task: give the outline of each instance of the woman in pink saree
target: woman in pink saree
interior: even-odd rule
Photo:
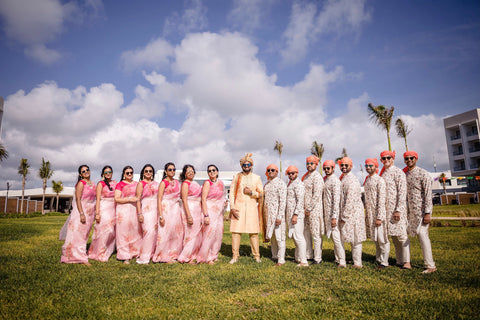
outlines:
[[[155,173],[152,165],[146,164],[143,168],[140,175],[140,183],[137,184],[136,193],[137,198],[142,200],[137,202],[137,212],[142,230],[142,241],[140,251],[140,256],[136,259],[137,264],[148,264],[154,253],[155,249],[158,225],[157,224],[157,201],[158,187],[159,183],[154,180]]]
[[[88,253],[88,258],[94,260],[106,262],[112,254],[115,248],[115,225],[116,221],[115,202],[114,195],[117,182],[112,179],[113,171],[111,166],[107,165],[102,170],[101,175],[103,179],[98,183],[96,188],[95,225],[91,244]]]
[[[75,189],[75,200],[73,203],[73,207],[68,225],[65,242],[62,248],[61,263],[80,263],[90,266],[86,250],[86,246],[94,219],[95,201],[95,185],[90,179],[90,168],[86,165],[81,165],[78,169],[78,180]]]
[[[182,219],[182,211],[180,205],[180,185],[179,181],[174,179],[176,169],[174,163],[170,162],[164,166],[163,178],[158,189],[157,205],[158,215],[158,232],[157,236],[156,249],[152,260],[156,262],[171,263],[175,263],[183,249],[184,227]]]
[[[204,217],[203,236],[202,245],[197,256],[197,263],[203,263],[214,264],[218,259],[218,254],[220,250],[222,242],[224,227],[223,218],[226,204],[225,197],[225,189],[222,181],[218,179],[218,168],[214,165],[209,165],[207,168],[209,180],[205,181],[202,188],[202,209]]]
[[[186,222],[185,227],[185,233],[182,253],[181,253],[177,260],[182,263],[187,263],[194,264],[198,252],[202,243],[202,234],[203,216],[201,206],[201,188],[199,184],[193,180],[196,171],[192,165],[185,165],[179,179],[182,181],[181,192],[182,207]]]
[[[116,185],[115,192],[116,212],[116,235],[117,257],[118,260],[123,260],[125,264],[128,264],[131,259],[139,256],[142,239],[142,233],[140,224],[137,215],[136,202],[139,200],[136,196],[136,190],[137,182],[133,182],[133,168],[130,166],[125,166],[122,172],[122,180]]]

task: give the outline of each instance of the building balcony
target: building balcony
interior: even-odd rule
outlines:
[[[461,137],[460,135],[455,135],[457,136],[452,136],[450,137],[451,141],[457,140],[462,138]]]
[[[476,170],[480,168],[480,166],[477,164],[471,164],[470,167],[471,170]]]
[[[459,151],[453,151],[453,156],[457,156],[465,154],[462,152],[464,151],[457,150]]]
[[[453,170],[453,171],[457,172],[459,171],[463,171],[467,170],[465,168],[465,166],[456,166],[458,167],[454,167]]]
[[[470,153],[478,152],[480,151],[480,147],[470,147],[469,150]]]

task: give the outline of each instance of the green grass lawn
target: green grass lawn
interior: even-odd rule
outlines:
[[[181,319],[285,319],[360,319],[478,319],[480,312],[480,274],[477,260],[480,256],[480,228],[468,227],[442,227],[430,228],[434,258],[439,269],[435,274],[421,275],[423,262],[418,240],[412,238],[412,272],[394,267],[381,271],[375,271],[374,244],[370,241],[365,241],[363,252],[364,268],[360,270],[350,268],[338,269],[333,262],[333,243],[324,239],[324,264],[298,269],[293,261],[294,247],[292,240],[287,241],[287,264],[276,268],[270,258],[269,246],[261,246],[262,263],[258,264],[249,256],[248,236],[242,237],[241,256],[238,264],[228,265],[231,255],[231,236],[226,230],[219,262],[215,265],[169,265],[161,264],[139,265],[135,264],[125,265],[112,257],[108,263],[92,262],[92,266],[60,264],[62,242],[58,240],[58,233],[66,217],[56,216],[33,218],[0,219],[0,319],[35,319],[40,318],[63,319],[156,319],[160,318]],[[347,244],[347,259],[352,258]]]

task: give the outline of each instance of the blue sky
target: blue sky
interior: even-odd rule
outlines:
[[[200,169],[214,161],[224,170],[238,170],[238,158],[247,152],[253,152],[261,174],[266,164],[279,162],[272,146],[277,139],[284,143],[283,165],[294,164],[302,168],[313,139],[325,145],[324,160],[338,157],[344,146],[354,161],[357,175],[361,178],[360,166],[364,159],[377,156],[386,146],[385,134],[368,120],[366,110],[368,102],[396,107],[395,116],[402,116],[412,130],[408,145],[420,153],[420,164],[432,171],[434,158],[439,169],[448,169],[442,117],[480,107],[480,1],[288,1],[273,0],[201,1],[118,1],[0,0],[0,66],[3,75],[0,79],[1,96],[6,99],[1,141],[7,146],[11,158],[1,163],[0,181],[10,181],[18,187],[17,167],[22,157],[28,159],[36,172],[43,156],[52,162],[56,180],[72,183],[78,164],[87,163],[96,171],[109,162],[117,172],[128,163],[139,169],[148,161],[160,169],[166,161],[175,161],[178,167],[190,162]],[[404,146],[392,130],[394,149],[403,154]],[[28,181],[31,186],[40,186],[33,173]]]

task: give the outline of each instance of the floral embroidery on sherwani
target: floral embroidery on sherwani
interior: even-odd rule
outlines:
[[[375,230],[376,226],[375,224],[377,219],[382,221],[382,223],[385,223],[386,217],[386,185],[384,179],[375,173],[374,175],[368,176],[364,184],[365,198],[366,215],[367,237],[375,241]],[[385,239],[387,236],[387,232],[386,228],[382,228],[385,232]]]
[[[339,217],[340,201],[341,183],[337,176],[331,175],[326,177],[325,182],[323,194],[323,204],[325,227],[327,237],[330,237],[332,231],[331,222],[332,219],[338,219]]]
[[[340,219],[346,223],[340,225],[341,229],[342,239],[344,242],[357,243],[365,241],[366,239],[365,217],[363,204],[361,198],[361,187],[357,178],[351,173],[344,174],[341,183],[340,206]]]
[[[433,208],[432,197],[432,180],[427,171],[416,166],[414,169],[406,172],[408,209],[408,234],[414,236],[417,234],[417,229],[421,224],[426,213],[432,213]]]
[[[288,225],[288,231],[289,237],[292,237],[293,235],[294,226],[291,221],[294,214],[297,214],[297,219],[302,220],[304,219],[304,204],[305,188],[303,182],[298,178],[289,183],[287,187],[286,210],[286,217]]]
[[[322,177],[318,171],[313,171],[305,176],[303,181],[305,188],[305,193],[304,206],[306,211],[310,212],[310,216],[305,219],[305,223],[309,225],[312,234],[323,235],[325,232],[323,217],[323,209],[322,196],[324,184]]]
[[[405,173],[400,169],[392,165],[390,168],[386,168],[381,177],[386,181],[386,215],[388,234],[392,236],[401,236],[407,234],[406,195],[407,192],[406,187],[406,180]],[[400,221],[395,221],[393,218],[393,212],[400,212]]]
[[[282,221],[280,226],[282,234],[282,239],[276,239],[279,240],[285,240],[286,227],[285,222],[286,193],[286,185],[278,176],[273,179],[268,181],[267,182],[264,187],[264,207],[268,216],[267,215],[267,220],[266,233],[268,238],[271,239],[275,228],[275,223],[277,219]]]

